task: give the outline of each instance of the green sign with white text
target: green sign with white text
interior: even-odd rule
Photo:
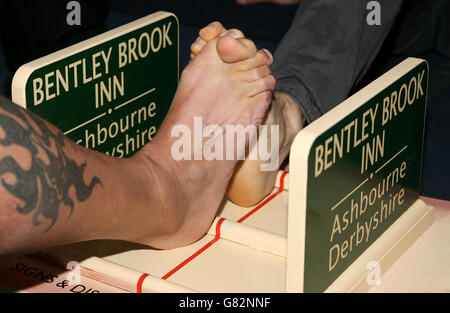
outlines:
[[[426,62],[422,62],[343,119],[316,138],[310,150],[308,161],[308,178],[306,208],[305,250],[304,269],[304,292],[322,292],[416,201],[419,198],[425,110],[427,96],[428,68]]]
[[[178,46],[179,26],[176,17],[169,13],[158,12],[48,56],[25,65],[22,70],[23,75],[16,75],[12,89],[24,90],[24,100],[14,100],[58,127],[66,135],[80,145],[117,157],[128,157],[152,139],[169,109],[178,84]]]

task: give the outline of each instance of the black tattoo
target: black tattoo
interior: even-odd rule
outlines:
[[[5,114],[0,111],[0,127],[6,135],[0,139],[0,146],[18,145],[26,149],[31,155],[31,167],[27,170],[23,169],[12,156],[6,156],[0,159],[0,175],[2,185],[13,195],[23,201],[24,205],[17,204],[17,210],[22,214],[28,214],[34,211],[32,222],[34,226],[40,225],[39,216],[51,220],[51,224],[45,231],[49,230],[56,222],[61,204],[70,207],[70,217],[74,208],[74,202],[69,196],[69,187],[74,186],[77,200],[81,202],[89,198],[95,185],[101,183],[98,177],[93,177],[87,186],[83,179],[83,175],[86,163],[79,165],[67,156],[63,150],[65,144],[63,134],[59,131],[55,133],[38,117],[31,113],[29,114],[15,104],[2,102],[0,108],[10,114]],[[16,179],[15,184],[9,184],[2,176],[7,173],[13,174]],[[48,165],[37,155],[44,152],[48,159]]]

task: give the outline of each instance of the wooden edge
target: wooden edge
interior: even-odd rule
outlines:
[[[226,240],[230,242],[268,253],[285,258],[286,258],[286,238],[282,236],[273,233],[240,223],[237,223],[230,220],[224,219],[220,228],[220,240]],[[221,217],[216,217],[207,234],[213,237],[216,235],[216,226]]]
[[[81,275],[112,286],[134,293],[141,289],[141,292],[162,293],[191,293],[196,291],[179,285],[169,281],[161,279],[150,274],[141,272],[119,264],[97,257],[91,257],[84,260],[75,260],[79,262]],[[67,265],[70,260],[43,252],[40,252],[32,255],[32,257],[46,263],[66,269]],[[138,282],[145,276],[139,288]]]
[[[316,137],[309,132],[301,131],[296,137],[291,147],[289,168],[290,170],[290,191],[288,195],[287,247],[286,258],[286,292],[303,292],[304,272],[304,263],[306,224],[306,203],[307,187],[308,153]]]
[[[381,236],[342,273],[339,278],[328,287],[324,292],[367,292],[372,286],[367,283],[368,272],[372,268],[368,265],[372,262],[378,262],[380,271],[380,275],[383,275],[389,268],[415,241],[434,221],[434,211],[433,207],[427,205],[422,200],[418,199],[406,212],[393,223],[389,229],[384,232]]]
[[[81,274],[95,279],[96,277],[103,282],[128,290],[132,292],[136,292],[138,288],[137,285],[142,275],[147,274],[97,257],[92,257],[81,262]],[[141,288],[143,292],[174,293],[191,293],[196,291],[153,276],[149,274],[148,275],[142,282]],[[108,273],[114,273],[113,277]]]

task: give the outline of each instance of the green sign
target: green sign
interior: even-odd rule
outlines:
[[[425,108],[427,96],[428,68],[426,62],[415,59],[409,59],[354,96],[326,115],[315,125],[311,123],[310,137],[308,150],[305,154],[306,175],[305,210],[303,268],[303,292],[322,292],[329,286],[384,232],[419,198],[424,127]],[[342,115],[337,122],[327,123],[338,115]],[[290,188],[290,193],[297,191]]]
[[[13,101],[36,113],[62,130],[67,136],[80,145],[117,157],[127,157],[133,155],[136,151],[153,138],[169,108],[178,84],[178,22],[175,16],[169,13],[158,12],[22,66],[15,75],[13,83]]]

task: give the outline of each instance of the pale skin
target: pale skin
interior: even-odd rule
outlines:
[[[267,196],[273,189],[279,168],[288,155],[295,136],[303,127],[305,120],[301,110],[296,102],[288,95],[280,93],[274,93],[274,98],[263,120],[264,125],[279,125],[279,161],[278,168],[273,171],[261,171],[261,160],[252,160],[248,157],[239,163],[227,189],[227,196],[233,202],[241,206],[247,207],[255,205]],[[199,36],[195,42],[191,45],[191,59],[195,59],[209,41],[224,36],[230,36],[236,38],[241,38],[245,36],[240,30],[234,29],[226,30],[220,22],[213,22],[199,32]]]
[[[170,110],[154,139],[130,159],[118,159],[83,148],[64,137],[55,127],[29,112],[9,103],[0,107],[0,256],[27,253],[57,245],[93,239],[119,239],[133,241],[164,249],[187,245],[201,238],[210,227],[237,164],[237,160],[219,161],[175,161],[170,157],[171,131],[173,125],[182,124],[192,127],[194,116],[201,116],[206,123],[220,125],[259,125],[263,120],[272,97],[275,81],[268,68],[273,58],[263,51],[258,51],[250,40],[223,37],[210,40],[184,70]]]

